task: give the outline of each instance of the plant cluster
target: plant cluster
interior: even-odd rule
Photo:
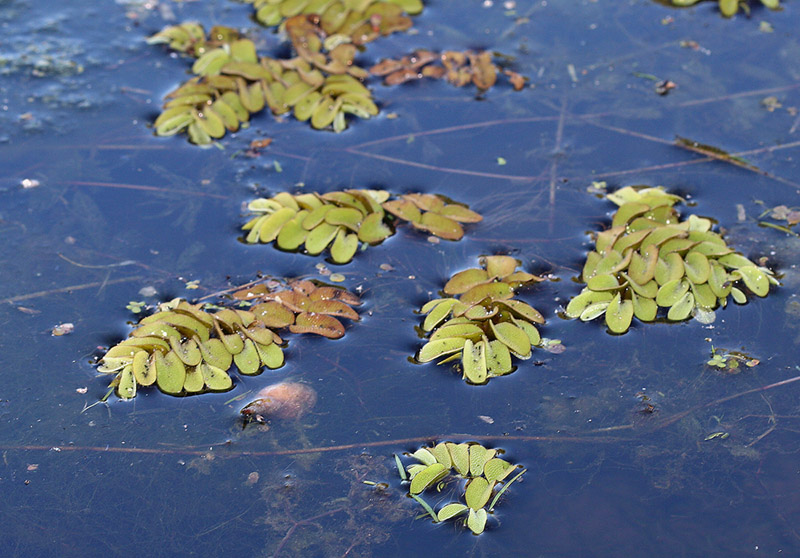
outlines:
[[[254,375],[261,372],[263,365],[272,370],[283,365],[282,339],[274,330],[287,327],[293,333],[312,333],[331,338],[342,337],[344,328],[337,316],[357,320],[358,316],[351,306],[360,303],[356,297],[342,289],[324,286],[319,287],[308,281],[290,282],[290,288],[270,293],[257,291],[252,297],[240,292],[237,299],[250,301],[250,309],[216,307],[214,312],[205,309],[202,304],[191,304],[179,298],[160,305],[157,312],[141,319],[128,338],[110,348],[100,360],[98,372],[115,374],[110,385],[121,399],[130,399],[136,395],[137,387],[156,385],[162,392],[172,395],[191,395],[211,391],[226,391],[234,385],[227,371],[234,363],[241,374]]]
[[[777,283],[769,269],[760,267],[728,246],[721,235],[711,230],[712,221],[692,215],[682,222],[674,205],[682,199],[659,188],[626,187],[606,196],[619,207],[612,219],[612,227],[596,235],[595,249],[588,254],[581,277],[586,286],[579,295],[572,299],[566,309],[567,316],[589,321],[603,315],[608,328],[615,333],[622,333],[628,330],[634,316],[644,322],[655,321],[659,307],[668,309],[666,317],[672,321],[686,320],[695,311],[709,312],[718,306],[725,306],[729,295],[740,305],[748,300],[741,286],[760,297],[767,296],[770,283]]]
[[[740,351],[714,347],[712,345],[711,352],[711,357],[706,363],[708,366],[717,368],[721,371],[731,374],[735,374],[741,371],[740,366],[743,365],[751,369],[759,364],[760,360],[755,358],[748,354]]]
[[[726,17],[731,17],[735,15],[740,8],[748,15],[750,14],[749,0],[718,0],[719,8],[720,12]],[[671,0],[673,5],[683,7],[691,6],[704,0]],[[760,0],[761,4],[771,9],[776,10],[780,8],[780,0]]]
[[[439,364],[457,360],[461,361],[463,376],[469,383],[484,384],[492,377],[504,375],[513,371],[511,356],[523,359],[530,358],[532,347],[540,343],[541,338],[535,324],[543,324],[545,320],[538,311],[526,303],[514,298],[515,289],[543,279],[524,271],[517,271],[518,261],[510,256],[486,256],[481,259],[481,268],[468,269],[455,274],[444,286],[444,293],[450,297],[431,300],[422,307],[421,313],[426,314],[422,328],[431,335],[416,356],[417,361],[424,363],[442,358]]]
[[[499,68],[492,60],[492,53],[488,51],[445,51],[439,54],[431,51],[421,49],[400,59],[386,59],[368,69],[371,74],[384,77],[384,85],[395,85],[426,77],[437,79],[444,79],[456,87],[462,87],[472,83],[481,91],[489,90],[496,82],[498,74],[505,74],[515,90],[521,90],[525,84],[526,79],[514,71]]]
[[[484,530],[488,515],[492,511],[503,492],[524,473],[525,469],[506,482],[511,473],[521,467],[498,457],[503,450],[488,449],[476,443],[463,443],[443,442],[431,447],[422,447],[410,455],[421,463],[413,464],[404,469],[399,459],[395,456],[399,473],[403,481],[409,481],[409,494],[426,509],[436,523],[467,514],[465,524],[474,534],[481,534]],[[451,502],[441,507],[437,513],[419,496],[427,489],[447,481],[448,476],[466,481],[464,485],[464,502]]]
[[[354,321],[359,321],[358,313],[352,308],[361,304],[358,297],[345,289],[324,285],[320,286],[308,280],[296,280],[289,283],[289,289],[271,291],[262,283],[234,292],[233,297],[250,305],[250,311],[267,327],[274,329],[288,328],[291,333],[311,333],[334,339],[341,338],[345,332],[344,326],[338,318],[344,318]]]
[[[346,128],[345,114],[351,114],[365,119],[379,113],[370,92],[361,82],[368,72],[353,63],[357,48],[352,42],[322,42],[318,27],[303,15],[287,20],[285,27],[297,55],[289,59],[277,59],[257,55],[253,41],[240,37],[237,31],[223,27],[213,27],[207,38],[200,24],[183,24],[166,28],[149,39],[149,43],[167,43],[173,48],[196,58],[191,71],[196,75],[167,95],[163,110],[155,122],[156,134],[162,136],[173,135],[186,130],[191,142],[202,145],[224,136],[227,131],[235,132],[249,121],[250,115],[268,107],[275,116],[291,112],[298,120],[309,121],[316,130],[332,126],[336,132]]]
[[[347,38],[355,44],[361,45],[370,42],[380,36],[385,36],[397,31],[402,31],[412,27],[412,22],[406,14],[413,15],[419,14],[423,8],[422,0],[244,0],[255,7],[255,19],[265,26],[279,25],[288,19],[299,15],[312,17],[318,21],[321,30],[328,36],[336,35]]]
[[[308,254],[317,255],[329,247],[332,260],[340,264],[350,262],[362,242],[366,245],[380,243],[394,233],[388,214],[411,223],[413,227],[447,240],[459,240],[464,233],[461,223],[481,222],[482,217],[461,204],[451,203],[442,196],[427,194],[407,194],[391,199],[392,195],[384,190],[349,189],[321,194],[316,193],[292,194],[281,192],[270,198],[259,198],[248,203],[248,209],[256,215],[243,226],[246,243],[269,243],[274,241],[281,250],[296,250],[302,246]]]

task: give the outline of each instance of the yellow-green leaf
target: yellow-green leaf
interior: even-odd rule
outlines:
[[[411,494],[419,494],[429,487],[437,482],[446,476],[449,470],[442,464],[437,462],[426,467],[426,468],[415,475],[411,482],[410,491]]]

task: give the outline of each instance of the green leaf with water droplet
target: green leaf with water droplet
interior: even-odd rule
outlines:
[[[623,333],[629,329],[634,313],[634,306],[631,300],[622,300],[619,292],[611,301],[606,309],[605,316],[606,323],[610,330],[615,333]]]
[[[482,340],[475,343],[469,339],[465,339],[463,347],[462,358],[463,374],[465,379],[474,384],[484,384],[488,379],[486,356],[486,345]]]
[[[170,351],[164,355],[159,352],[154,352],[155,360],[156,378],[156,382],[160,390],[169,394],[176,395],[182,392],[186,374],[185,365],[174,351]]]
[[[674,321],[680,321],[689,317],[695,305],[695,300],[692,292],[685,292],[680,299],[673,304],[670,308],[667,315],[668,319]]]
[[[129,364],[123,368],[119,375],[119,382],[117,386],[117,395],[123,399],[129,399],[135,397],[136,393],[136,380],[134,376],[132,365]]]
[[[742,279],[747,287],[755,294],[760,297],[763,297],[767,295],[769,290],[769,282],[765,274],[758,268],[755,266],[752,265],[748,266],[740,266],[732,275],[738,274]]]

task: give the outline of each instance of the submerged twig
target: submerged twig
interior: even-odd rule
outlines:
[[[767,174],[766,172],[746,161],[740,157],[713,146],[700,143],[681,136],[676,136],[675,145],[690,151],[749,170],[762,174]]]
[[[97,287],[103,287],[108,285],[129,282],[138,281],[144,278],[143,276],[133,276],[129,277],[81,284],[63,287],[15,296],[3,299],[0,299],[0,303],[15,303],[24,300],[46,296],[54,294],[69,292]]]

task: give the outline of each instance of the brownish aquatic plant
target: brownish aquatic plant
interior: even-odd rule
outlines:
[[[496,84],[498,75],[505,74],[515,90],[521,90],[525,85],[526,79],[518,73],[498,67],[493,61],[492,53],[488,51],[446,51],[439,53],[421,49],[400,59],[386,59],[368,69],[371,74],[384,77],[385,85],[395,85],[424,78],[442,79],[459,88],[473,83],[480,91],[486,91]]]

